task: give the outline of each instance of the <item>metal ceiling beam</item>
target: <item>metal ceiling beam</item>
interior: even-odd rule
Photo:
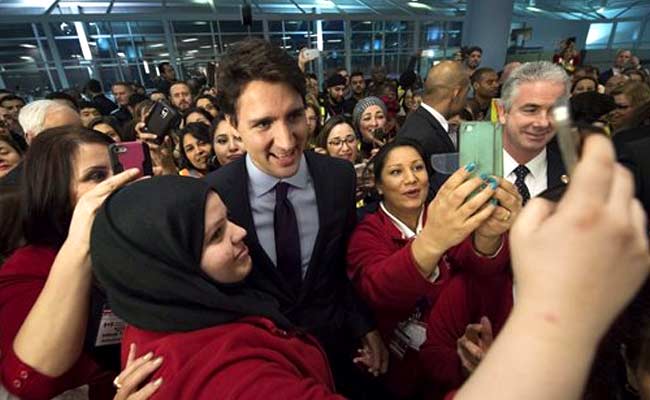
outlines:
[[[44,13],[44,15],[49,15],[58,4],[59,2],[59,0],[54,0],[50,6],[47,9]]]
[[[397,8],[400,9],[410,16],[414,15],[414,14],[411,10],[392,0],[386,0],[388,3]]]
[[[625,13],[640,3],[642,2],[640,1],[636,1],[627,7],[622,11],[615,16],[614,19],[616,19],[618,18]]]
[[[363,6],[367,8],[376,14],[381,15],[381,13],[377,10],[365,2],[366,1],[360,0],[354,0],[358,3]]]
[[[259,13],[264,13],[262,9],[256,0],[251,0],[252,3],[255,7]]]
[[[307,14],[305,10],[301,7],[298,4],[295,0],[290,0],[291,3],[303,14]]]
[[[194,12],[186,13],[172,13],[168,7],[167,12],[131,13],[90,13],[81,15],[61,14],[39,15],[2,15],[2,9],[0,5],[0,23],[68,22],[72,19],[83,22],[121,21],[153,21],[168,20],[189,21],[204,20],[206,17],[205,13]],[[257,19],[265,18],[271,21],[295,19],[300,20],[377,20],[378,14],[375,9],[373,14],[365,13],[356,13],[343,16],[336,13],[328,13],[319,15],[290,13],[283,14],[275,13],[262,13],[255,15]],[[224,13],[219,15],[219,20],[227,20],[240,21],[239,10],[231,13]],[[436,21],[446,20],[463,21],[462,16],[437,16]],[[400,15],[381,15],[380,20],[401,20],[405,17]],[[430,21],[432,17],[428,15],[413,15],[410,20]]]
[[[107,8],[106,13],[109,14],[110,14],[113,8],[115,0],[111,0],[109,6]]]

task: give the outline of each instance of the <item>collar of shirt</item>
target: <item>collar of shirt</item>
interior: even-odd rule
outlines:
[[[248,176],[253,197],[260,197],[272,190],[279,181],[283,181],[295,187],[302,189],[307,188],[309,176],[306,160],[304,154],[301,155],[300,163],[297,173],[290,177],[281,179],[268,174],[259,169],[253,162],[249,154],[246,154],[246,164]]]
[[[432,107],[423,102],[422,101],[421,106],[431,114],[441,125],[446,132],[449,132],[449,128],[448,123],[445,117],[440,113]]]
[[[539,154],[527,163],[525,164],[533,178],[541,176],[543,171],[546,166],[547,156],[547,152],[545,147]],[[504,177],[508,177],[509,175],[514,173],[514,171],[519,165],[509,153],[504,149],[503,154]]]
[[[383,200],[380,204],[381,210],[390,218],[392,222],[395,226],[402,234],[402,238],[406,239],[410,239],[412,238],[421,232],[423,225],[424,206],[422,209],[419,216],[415,233],[405,224],[400,220],[388,211],[384,204]]]

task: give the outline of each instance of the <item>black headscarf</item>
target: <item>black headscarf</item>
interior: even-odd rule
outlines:
[[[221,284],[208,277],[200,268],[204,231],[204,212],[207,195],[211,190],[207,184],[195,178],[175,176],[153,178],[135,183],[112,194],[98,212],[92,228],[91,251],[93,270],[96,278],[105,291],[113,312],[128,323],[142,329],[167,332],[196,330],[234,321],[246,316],[264,316],[274,321],[277,325],[287,328],[291,325],[279,311],[275,300],[251,289],[243,284]]]

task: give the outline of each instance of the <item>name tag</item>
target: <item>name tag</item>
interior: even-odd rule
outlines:
[[[104,346],[118,344],[121,342],[122,335],[126,325],[124,321],[119,318],[108,308],[104,307],[96,339],[95,346]]]

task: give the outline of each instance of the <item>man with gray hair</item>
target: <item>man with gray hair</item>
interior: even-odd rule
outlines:
[[[81,120],[79,115],[76,111],[65,105],[52,100],[39,100],[28,104],[21,109],[18,117],[19,123],[23,130],[25,140],[29,145],[35,137],[46,129],[68,125],[73,126],[81,126]],[[20,185],[22,172],[22,163],[0,179],[0,187],[9,186]]]
[[[19,122],[25,134],[25,139],[28,144],[41,132],[49,128],[58,127],[67,125],[76,126],[81,126],[81,120],[79,114],[74,110],[67,106],[52,100],[38,100],[29,104],[22,108],[18,117]]]
[[[557,145],[553,140],[556,133],[551,114],[554,104],[562,97],[568,96],[570,87],[570,79],[562,68],[547,61],[526,63],[516,68],[503,85],[501,101],[498,106],[499,121],[503,126],[503,170],[505,179],[515,184],[525,203],[531,198],[549,188],[562,184],[565,171]]]

